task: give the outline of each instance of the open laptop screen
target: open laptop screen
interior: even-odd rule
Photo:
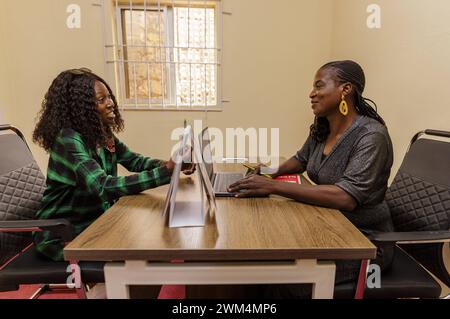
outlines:
[[[204,128],[201,134],[202,151],[203,159],[207,172],[208,176],[212,182],[214,174],[213,165],[213,161],[212,157],[211,144],[208,128]]]

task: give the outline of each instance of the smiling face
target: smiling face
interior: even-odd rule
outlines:
[[[336,80],[336,71],[332,68],[325,68],[318,71],[315,76],[313,85],[313,89],[309,96],[311,100],[311,103],[314,115],[318,117],[326,117],[338,111],[339,105],[342,99],[342,95],[345,94],[344,89],[344,85],[339,85]]]
[[[106,126],[110,126],[115,124],[114,103],[112,99],[111,95],[106,86],[101,82],[97,80],[94,87],[95,89],[95,95],[97,103],[97,107],[100,113],[103,122]]]

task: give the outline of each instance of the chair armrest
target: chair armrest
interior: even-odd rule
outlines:
[[[0,131],[9,130],[13,131],[15,133],[23,140],[25,144],[31,152],[31,151],[28,145],[24,136],[20,130],[15,127],[10,125],[11,124],[0,124]]]
[[[12,126],[9,124],[0,124],[0,131],[5,130],[10,130]]]
[[[367,235],[369,239],[375,242],[381,243],[385,243],[392,242],[390,243],[408,244],[418,244],[435,243],[439,243],[450,242],[450,231],[416,231],[412,232],[388,232],[384,233],[380,232],[374,232]]]
[[[425,132],[425,134],[437,136],[443,137],[450,138],[450,132],[444,131],[434,130],[430,129],[426,129]]]
[[[61,236],[64,241],[71,241],[74,237],[74,228],[68,220],[64,219],[48,219],[46,220],[16,220],[0,221],[0,232],[30,232],[51,231]]]

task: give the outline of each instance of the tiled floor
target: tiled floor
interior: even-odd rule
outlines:
[[[15,291],[0,293],[0,299],[28,299],[39,289],[40,285],[22,285],[19,290]],[[38,299],[77,299],[77,295],[69,290],[61,290],[56,292],[49,292],[43,295]]]
[[[18,291],[0,293],[0,299],[28,299],[39,289],[40,285],[22,285]],[[161,289],[158,299],[185,299],[185,287],[178,285],[164,285]],[[71,290],[54,290],[56,291],[47,292],[39,297],[39,299],[77,299],[76,293]]]
[[[26,285],[21,287],[18,291],[14,291],[10,292],[0,293],[0,299],[28,299],[36,292],[40,285]],[[184,299],[185,295],[185,291],[183,286],[163,286],[159,295],[159,299]],[[40,296],[39,299],[77,299],[77,295],[73,291],[67,290],[58,290],[60,291],[48,292]],[[442,290],[441,297],[444,297],[450,294],[450,288],[441,282]]]

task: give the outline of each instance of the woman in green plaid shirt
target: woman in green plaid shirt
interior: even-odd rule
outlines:
[[[33,140],[50,153],[47,176],[47,185],[37,217],[41,219],[65,218],[73,224],[76,234],[80,233],[110,207],[120,196],[136,194],[145,190],[169,183],[175,163],[170,159],[166,161],[148,158],[133,152],[112,133],[122,131],[124,126],[115,97],[107,83],[87,69],[73,69],[61,73],[52,83],[43,101],[39,120],[33,134]],[[50,232],[37,232],[32,235],[37,248],[40,253],[56,261],[63,260],[63,240]],[[127,170],[137,173],[129,176],[117,176],[117,164],[122,164]]]

